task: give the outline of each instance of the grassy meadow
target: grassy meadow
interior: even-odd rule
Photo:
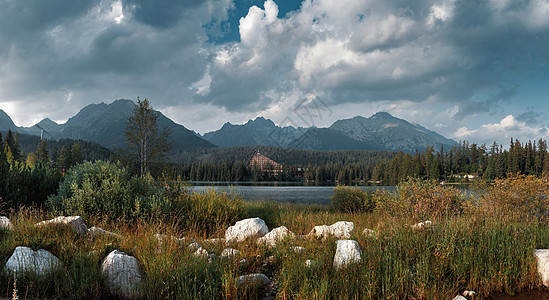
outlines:
[[[336,187],[332,206],[294,205],[269,202],[243,202],[238,196],[210,191],[194,195],[183,185],[162,186],[149,194],[141,183],[132,182],[133,188],[141,191],[140,201],[128,200],[127,212],[95,213],[89,208],[97,199],[86,199],[87,206],[75,206],[71,199],[85,196],[76,189],[102,189],[91,185],[91,179],[84,179],[80,187],[73,183],[62,198],[52,199],[46,208],[19,208],[8,213],[14,229],[0,231],[0,264],[4,265],[17,246],[49,250],[63,262],[62,267],[44,277],[28,274],[18,277],[16,286],[19,299],[103,299],[111,297],[100,273],[101,260],[112,250],[118,249],[136,257],[141,264],[143,279],[141,288],[144,299],[260,299],[266,297],[274,299],[450,299],[466,290],[477,292],[476,299],[488,298],[499,293],[514,294],[522,291],[543,289],[533,253],[536,248],[549,248],[549,224],[547,220],[549,186],[548,177],[517,176],[489,184],[479,184],[470,196],[453,187],[443,187],[431,182],[412,180],[400,185],[395,193],[380,191],[371,193],[350,187]],[[284,225],[298,237],[285,240],[274,248],[258,245],[254,239],[228,245],[210,238],[222,238],[227,227],[247,217],[261,217],[271,229]],[[339,221],[354,222],[355,229],[351,238],[361,244],[362,261],[339,270],[332,267],[336,246],[335,239],[319,240],[307,235],[315,225],[329,225]],[[67,213],[82,215],[88,227],[96,226],[122,235],[123,240],[114,237],[79,235],[64,227],[33,227],[38,222]],[[272,289],[268,291],[252,288],[244,291],[236,287],[237,276],[259,272],[273,279]],[[186,244],[168,240],[158,241],[155,233],[196,239],[214,257],[196,258]],[[0,277],[0,297],[13,297],[14,275],[1,272]],[[220,258],[222,250],[228,247],[241,250],[237,259]],[[426,220],[433,221],[433,227],[414,229],[411,225]],[[374,237],[362,233],[365,228],[375,230]],[[127,197],[121,186],[114,193]],[[304,264],[308,258],[317,262],[309,267]],[[295,253],[294,246],[304,247],[306,251]],[[110,191],[106,190],[100,195],[103,202]]]

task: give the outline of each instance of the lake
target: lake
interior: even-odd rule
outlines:
[[[215,190],[229,191],[233,191],[241,195],[245,201],[264,201],[271,200],[277,202],[313,204],[322,204],[327,205],[331,204],[331,198],[335,186],[324,186],[304,185],[303,183],[279,182],[256,183],[228,182],[190,182],[194,191],[203,191],[211,188]],[[362,189],[376,189],[395,190],[395,186],[361,186]]]

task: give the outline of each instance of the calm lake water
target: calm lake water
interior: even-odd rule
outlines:
[[[282,183],[278,182],[264,183],[218,182],[191,182],[192,188],[196,191],[203,191],[211,188],[216,190],[233,191],[239,194],[247,201],[265,201],[270,200],[278,202],[314,204],[322,204],[327,205],[331,203],[331,197],[335,186],[308,186],[301,183]],[[363,186],[362,189],[376,189],[395,190],[395,186]]]

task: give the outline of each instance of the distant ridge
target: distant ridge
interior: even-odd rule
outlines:
[[[433,146],[438,150],[441,146],[450,147],[454,146],[456,142],[416,124],[412,124],[402,119],[397,118],[386,112],[379,112],[368,118],[360,116],[336,121],[328,128],[320,128],[312,127],[308,128],[280,127],[275,125],[271,120],[259,117],[242,125],[234,125],[228,122],[219,130],[203,134],[205,139],[218,146],[252,146],[256,145],[271,146],[278,146],[311,150],[379,150],[412,152],[416,151],[424,151],[426,147]]]
[[[66,138],[78,140],[79,139],[97,143],[110,149],[123,148],[127,146],[126,141],[125,130],[128,117],[132,112],[136,105],[132,100],[120,99],[108,104],[102,103],[89,105],[80,110],[76,115],[68,119],[66,123],[62,124],[58,124],[47,118],[41,121],[36,125],[26,128],[19,128],[20,131],[36,135],[40,135],[41,130],[38,125],[48,132],[48,136],[57,139]],[[166,128],[171,131],[170,140],[172,143],[172,148],[178,150],[190,147],[214,147],[214,145],[198,136],[183,126],[176,123],[159,112],[155,111],[158,117],[158,125],[160,129]]]

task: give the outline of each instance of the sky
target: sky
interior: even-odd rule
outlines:
[[[247,0],[95,0],[85,1],[63,0],[0,0],[0,108],[10,115],[17,126],[31,126],[46,117],[61,123],[89,104],[125,99],[148,98],[153,107],[187,128],[202,133],[218,129],[225,123],[241,124],[258,116],[269,118],[279,125],[327,127],[339,119],[361,116],[368,117],[379,111],[384,111],[442,134],[449,138],[490,145],[495,141],[507,146],[511,137],[524,141],[549,137],[549,0],[488,0],[484,1],[426,0],[269,0],[265,1]],[[307,107],[311,108],[308,118],[300,118]]]

